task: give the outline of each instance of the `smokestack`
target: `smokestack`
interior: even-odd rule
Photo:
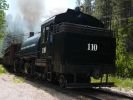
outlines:
[[[34,36],[34,32],[30,32],[30,36],[28,37],[30,37]]]
[[[76,7],[75,10],[75,12],[80,12],[81,8],[80,10],[80,7]]]

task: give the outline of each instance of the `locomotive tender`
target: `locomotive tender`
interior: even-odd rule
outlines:
[[[59,14],[45,21],[41,26],[41,34],[38,34],[31,37],[22,43],[20,48],[17,52],[12,55],[13,61],[12,59],[12,63],[8,64],[14,67],[10,67],[16,72],[23,72],[29,75],[33,76],[37,74],[41,76],[49,81],[59,82],[60,87],[64,87],[67,86],[72,85],[76,86],[76,84],[85,85],[87,82],[87,85],[94,86],[104,85],[107,86],[113,84],[108,82],[107,83],[108,78],[107,76],[106,82],[100,83],[95,84],[91,83],[91,77],[98,79],[98,78],[102,78],[105,73],[108,76],[108,74],[114,73],[116,69],[115,64],[115,50],[116,46],[115,39],[113,36],[113,33],[109,30],[104,29],[104,24],[100,21],[94,17],[85,14],[79,11],[68,9],[67,12]],[[4,58],[7,58],[7,52]]]

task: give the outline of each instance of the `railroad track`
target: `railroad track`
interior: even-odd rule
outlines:
[[[30,78],[25,77],[26,81],[27,79],[28,81],[33,83],[34,85],[38,87],[38,85],[41,87],[48,87],[46,88],[54,89],[56,91],[66,94],[70,96],[72,96],[78,99],[79,100],[79,99],[82,100],[133,100],[133,96],[130,96],[123,93],[114,92],[112,91],[106,90],[102,88],[73,88],[75,87],[70,88],[62,89],[56,84],[48,83],[43,81],[39,79],[36,79],[34,80]],[[23,75],[22,76],[23,78]]]
[[[101,88],[100,89],[96,88],[73,88],[61,89],[58,85],[46,83],[41,81],[39,81],[39,84],[43,85],[41,86],[46,86],[46,87],[55,89],[55,90],[68,95],[75,97],[78,99],[83,100],[133,100],[133,97],[129,96],[128,95],[119,93],[106,90],[105,90]],[[37,83],[38,85],[38,82]]]
[[[133,100],[133,96],[128,96],[128,95],[116,92],[114,92],[102,89],[90,88],[84,88],[80,89],[71,90],[76,92],[74,93],[76,93],[83,96],[87,98],[91,98],[93,100]]]
[[[100,89],[95,89],[98,91],[104,93],[115,95],[122,98],[125,98],[133,100],[133,95],[129,95],[121,92],[112,91],[108,89],[98,88]]]

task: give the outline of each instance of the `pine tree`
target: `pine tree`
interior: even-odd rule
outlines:
[[[91,5],[92,0],[84,0],[84,3],[83,8],[84,6],[83,12],[90,15],[92,14],[92,3]]]
[[[111,20],[112,16],[112,1],[114,0],[95,0],[95,4],[94,2],[95,5],[93,15],[95,16],[102,21],[103,21],[103,22],[106,26],[107,27],[111,26],[110,25]]]
[[[10,7],[9,6],[6,2],[5,0],[0,0],[0,37],[1,37],[3,30],[4,32],[5,22],[5,14],[4,10],[6,10]]]

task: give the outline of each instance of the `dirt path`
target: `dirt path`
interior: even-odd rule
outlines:
[[[38,85],[38,86],[33,85],[34,83],[26,81],[24,81],[21,79],[16,78],[14,75],[8,74],[3,74],[5,75],[0,75],[0,100],[75,100],[77,99],[73,97],[57,91],[51,88],[46,87],[44,86],[42,87]]]

